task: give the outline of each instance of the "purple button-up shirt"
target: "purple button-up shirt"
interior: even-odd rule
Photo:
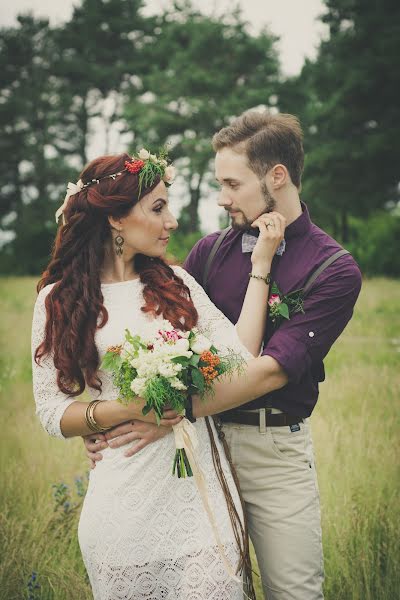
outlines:
[[[268,320],[264,340],[263,355],[268,355],[277,360],[289,378],[288,384],[282,388],[246,404],[242,408],[252,409],[268,406],[303,417],[310,415],[318,399],[318,384],[325,379],[323,359],[350,319],[361,287],[361,273],[354,259],[348,254],[338,259],[317,278],[304,302],[304,314],[298,313],[284,320],[275,331]],[[341,249],[340,245],[327,234],[311,222],[306,204],[302,203],[303,213],[285,229],[286,248],[283,254],[274,256],[271,269],[271,280],[275,281],[281,293],[285,294],[303,287],[313,272],[329,257]],[[211,265],[208,280],[208,295],[217,307],[234,323],[238,321],[245,295],[251,270],[251,253],[242,252],[242,232],[231,230],[225,237]],[[185,269],[201,284],[204,267],[212,247],[220,233],[216,232],[205,237],[196,244],[185,261]]]

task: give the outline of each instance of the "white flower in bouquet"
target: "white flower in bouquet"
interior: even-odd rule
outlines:
[[[139,378],[144,377],[149,378],[157,374],[159,365],[160,359],[151,352],[147,352],[141,349],[140,349],[137,357],[131,360],[130,361],[131,366],[135,368],[137,372]]]
[[[146,149],[142,148],[138,154],[139,158],[143,160],[146,160],[150,158],[150,151],[149,153]]]
[[[183,382],[177,378],[175,377],[176,378],[169,379],[169,381],[172,387],[178,390],[186,390],[187,388]]]
[[[190,347],[193,352],[200,355],[204,352],[209,350],[212,346],[212,342],[207,338],[204,335],[197,333],[194,338],[190,341]]]
[[[137,377],[132,381],[130,386],[132,391],[136,394],[136,395],[141,396],[143,395],[146,389],[147,383],[147,378],[141,378]]]
[[[182,369],[182,365],[175,363],[163,363],[165,364],[161,364],[158,368],[158,373],[162,376],[163,376],[167,378],[174,378]]]
[[[180,338],[182,339],[177,340],[171,348],[174,349],[174,352],[177,356],[179,352],[183,352],[184,354],[182,355],[187,355],[187,354],[189,350],[189,340],[185,338]],[[192,353],[191,351],[189,357],[193,354]]]

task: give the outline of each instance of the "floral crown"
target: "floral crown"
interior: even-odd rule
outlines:
[[[129,161],[125,161],[124,169],[115,173],[111,174],[83,183],[80,178],[76,184],[69,182],[67,188],[67,192],[63,204],[55,213],[56,224],[62,214],[63,224],[65,225],[64,211],[68,203],[69,197],[92,185],[97,184],[101,181],[110,178],[114,180],[124,172],[128,172],[134,174],[138,174],[139,184],[138,198],[140,198],[142,189],[151,187],[158,176],[168,186],[172,184],[175,177],[175,169],[168,161],[168,154],[165,148],[161,149],[159,156],[152,154],[147,150],[143,148],[138,152],[138,157],[133,156]]]

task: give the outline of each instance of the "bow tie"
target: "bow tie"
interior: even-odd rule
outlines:
[[[246,232],[244,232],[242,236],[242,253],[252,252],[257,242],[258,236],[253,235]],[[284,238],[280,244],[275,255],[282,256],[285,251],[286,247],[286,242]]]

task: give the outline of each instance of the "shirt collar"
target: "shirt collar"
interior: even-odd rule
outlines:
[[[302,214],[285,228],[285,239],[288,240],[297,237],[303,236],[308,233],[311,228],[312,224],[307,206],[304,202],[301,201]]]

